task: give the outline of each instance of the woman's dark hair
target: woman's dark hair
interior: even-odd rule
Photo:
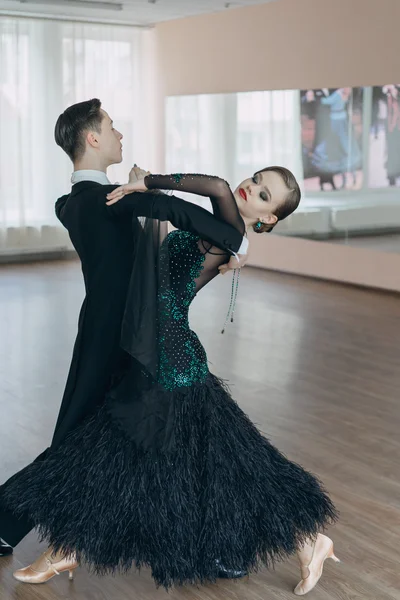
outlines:
[[[101,125],[103,117],[101,111],[101,101],[97,98],[75,104],[67,108],[58,118],[55,127],[55,141],[67,154],[73,162],[81,158],[85,151],[85,146],[84,133],[91,130],[101,134]]]
[[[284,219],[294,212],[298,206],[301,198],[301,192],[297,180],[291,171],[284,167],[276,166],[271,166],[258,171],[256,174],[271,171],[275,172],[280,175],[289,191],[285,199],[280,206],[276,209],[274,213],[278,220],[278,222]],[[277,223],[272,226],[264,222],[260,228],[256,228],[255,224],[252,229],[257,233],[271,232]]]

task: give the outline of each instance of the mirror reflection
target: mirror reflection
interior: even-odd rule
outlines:
[[[275,228],[273,234],[295,236],[391,252],[400,252],[400,84],[386,84],[372,87],[352,87],[267,91],[172,97],[166,102],[166,170],[217,174],[235,185],[259,169],[272,165],[281,165],[289,168],[300,182],[303,196],[299,210]],[[209,209],[209,201],[199,197],[195,201]]]

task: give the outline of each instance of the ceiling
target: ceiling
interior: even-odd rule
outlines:
[[[263,4],[277,0],[234,0],[230,1],[224,0],[0,0],[0,15],[9,14],[42,17],[51,17],[86,21],[116,23],[133,25],[150,26],[156,23],[191,16],[228,10],[240,7]],[[113,6],[122,6],[122,10],[114,10]]]

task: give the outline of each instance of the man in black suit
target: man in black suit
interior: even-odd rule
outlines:
[[[72,242],[81,260],[86,294],[79,317],[78,332],[73,352],[72,361],[51,445],[35,460],[40,460],[62,443],[68,433],[90,415],[104,398],[112,377],[122,366],[126,356],[120,347],[120,336],[126,296],[133,263],[135,247],[135,229],[140,227],[138,220],[132,218],[132,210],[139,216],[153,216],[163,221],[169,221],[176,227],[199,235],[224,250],[243,255],[247,254],[247,242],[236,229],[223,222],[217,223],[211,214],[198,206],[166,194],[138,193],[129,195],[110,207],[106,203],[106,195],[116,187],[111,185],[106,174],[108,166],[122,161],[122,135],[114,128],[112,120],[102,108],[99,100],[95,99],[70,106],[58,119],[55,130],[55,141],[70,157],[74,165],[72,192],[56,201],[56,215],[68,231]],[[6,541],[1,540],[0,555],[12,553],[12,547],[19,543],[34,526],[28,517],[18,517],[1,505],[1,496],[10,481],[19,476],[20,471],[0,488],[0,534]],[[229,577],[237,574],[228,572]],[[222,568],[221,575],[226,575]]]

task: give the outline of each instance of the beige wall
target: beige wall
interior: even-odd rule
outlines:
[[[161,73],[164,74],[164,92],[169,95],[274,89],[298,89],[309,87],[371,85],[399,80],[400,54],[400,2],[396,0],[278,0],[263,5],[226,11],[212,15],[179,20],[162,24],[157,27]]]
[[[393,253],[386,253],[360,248],[349,248],[348,246],[280,236],[276,235],[262,235],[252,234],[250,240],[250,252],[248,264],[253,266],[342,282],[388,290],[400,291],[400,255]]]
[[[276,89],[292,89],[383,84],[399,80],[400,54],[400,37],[398,31],[400,20],[400,2],[395,0],[278,0],[264,5],[226,11],[221,13],[165,23],[156,27],[159,74],[159,109],[163,114],[164,97],[174,95]],[[319,242],[268,236],[258,236],[252,255],[252,262],[257,265],[346,281],[400,291],[400,255],[393,255]],[[163,165],[164,143],[161,139],[159,161]],[[270,251],[273,245],[280,252],[275,261]]]

